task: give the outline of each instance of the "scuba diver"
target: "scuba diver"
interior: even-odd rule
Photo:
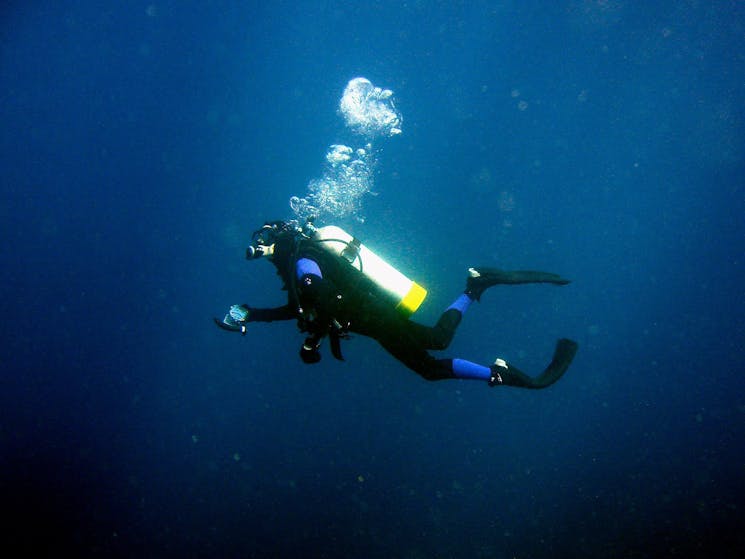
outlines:
[[[281,307],[268,309],[254,308],[246,304],[232,305],[223,319],[213,319],[221,329],[246,334],[248,323],[296,319],[300,330],[308,335],[300,348],[300,357],[307,365],[321,361],[320,348],[323,340],[328,338],[332,355],[342,361],[341,342],[353,333],[373,338],[394,357],[427,380],[460,379],[483,380],[490,386],[504,385],[525,388],[544,388],[554,383],[565,373],[577,351],[577,344],[567,338],[557,342],[552,361],[540,375],[531,377],[499,357],[491,367],[456,358],[435,359],[428,350],[446,350],[463,315],[472,303],[480,300],[485,290],[495,285],[537,283],[564,285],[570,282],[556,274],[534,271],[506,271],[484,267],[469,268],[466,288],[442,314],[434,327],[420,325],[409,318],[426,296],[426,290],[396,270],[359,241],[338,227],[330,226],[316,228],[309,219],[302,227],[295,220],[268,222],[253,234],[253,241],[246,251],[246,259],[268,258],[274,264],[288,294],[288,303]]]

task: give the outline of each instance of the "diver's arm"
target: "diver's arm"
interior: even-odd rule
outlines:
[[[230,309],[223,319],[213,318],[216,325],[222,329],[233,332],[239,332],[245,335],[246,331],[246,324],[249,322],[270,322],[280,320],[288,320],[296,317],[289,304],[281,307],[266,309],[251,308],[245,305],[232,305]]]
[[[280,307],[272,308],[252,308],[245,304],[239,306],[243,312],[243,316],[239,318],[238,322],[244,323],[249,322],[270,322],[282,320],[289,320],[298,318],[298,312],[297,308],[292,306],[289,303]],[[324,283],[322,277],[322,273],[318,264],[313,260],[306,258],[300,258],[296,264],[296,274],[298,281],[303,280],[303,283],[313,283],[312,277],[315,281],[315,284]]]
[[[297,314],[289,304],[280,307],[263,309],[259,308],[253,308],[247,307],[249,311],[246,320],[248,322],[269,322],[283,320],[290,320],[296,318]]]

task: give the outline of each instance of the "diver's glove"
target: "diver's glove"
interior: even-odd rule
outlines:
[[[221,321],[216,318],[213,319],[217,325],[219,327],[225,330],[236,332],[240,332],[244,336],[246,332],[246,324],[248,320],[250,309],[245,305],[232,305],[222,321]]]
[[[322,336],[318,335],[314,335],[306,338],[299,352],[302,361],[307,364],[313,364],[318,363],[321,359],[321,355],[319,351],[322,339]]]
[[[225,318],[228,319],[237,324],[246,322],[248,318],[249,314],[249,310],[246,306],[242,305],[232,305],[230,308],[228,313]]]

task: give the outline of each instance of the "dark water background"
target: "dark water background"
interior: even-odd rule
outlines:
[[[510,2],[6,2],[0,10],[0,135],[2,272],[0,367],[0,488],[6,517],[3,540],[49,556],[164,557],[736,557],[745,550],[745,264],[745,6],[740,2],[581,0]],[[575,279],[569,287],[524,286],[495,288],[471,309],[447,355],[488,363],[498,354],[532,373],[543,369],[559,336],[578,339],[581,351],[565,379],[546,391],[491,389],[476,382],[425,383],[364,338],[347,342],[345,364],[329,358],[309,369],[296,358],[300,337],[293,324],[254,325],[245,339],[223,333],[210,322],[233,302],[267,307],[284,302],[271,266],[242,260],[248,233],[267,219],[290,217],[287,200],[320,173],[327,144],[350,140],[336,111],[343,86],[358,74],[395,91],[404,135],[381,143],[375,196],[366,199],[366,223],[344,225],[431,290],[418,319],[431,323],[463,287],[465,269],[477,263],[550,270]]]

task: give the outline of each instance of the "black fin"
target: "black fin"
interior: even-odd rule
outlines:
[[[576,355],[578,348],[578,344],[572,340],[566,339],[560,339],[557,343],[553,358],[551,362],[544,372],[535,380],[536,388],[544,388],[556,382],[567,370]]]
[[[553,357],[551,362],[541,375],[535,378],[529,376],[510,364],[502,362],[492,366],[492,379],[489,386],[505,385],[525,388],[538,389],[545,388],[556,382],[567,370],[576,354],[578,347],[577,343],[568,339],[560,339],[557,343]]]

